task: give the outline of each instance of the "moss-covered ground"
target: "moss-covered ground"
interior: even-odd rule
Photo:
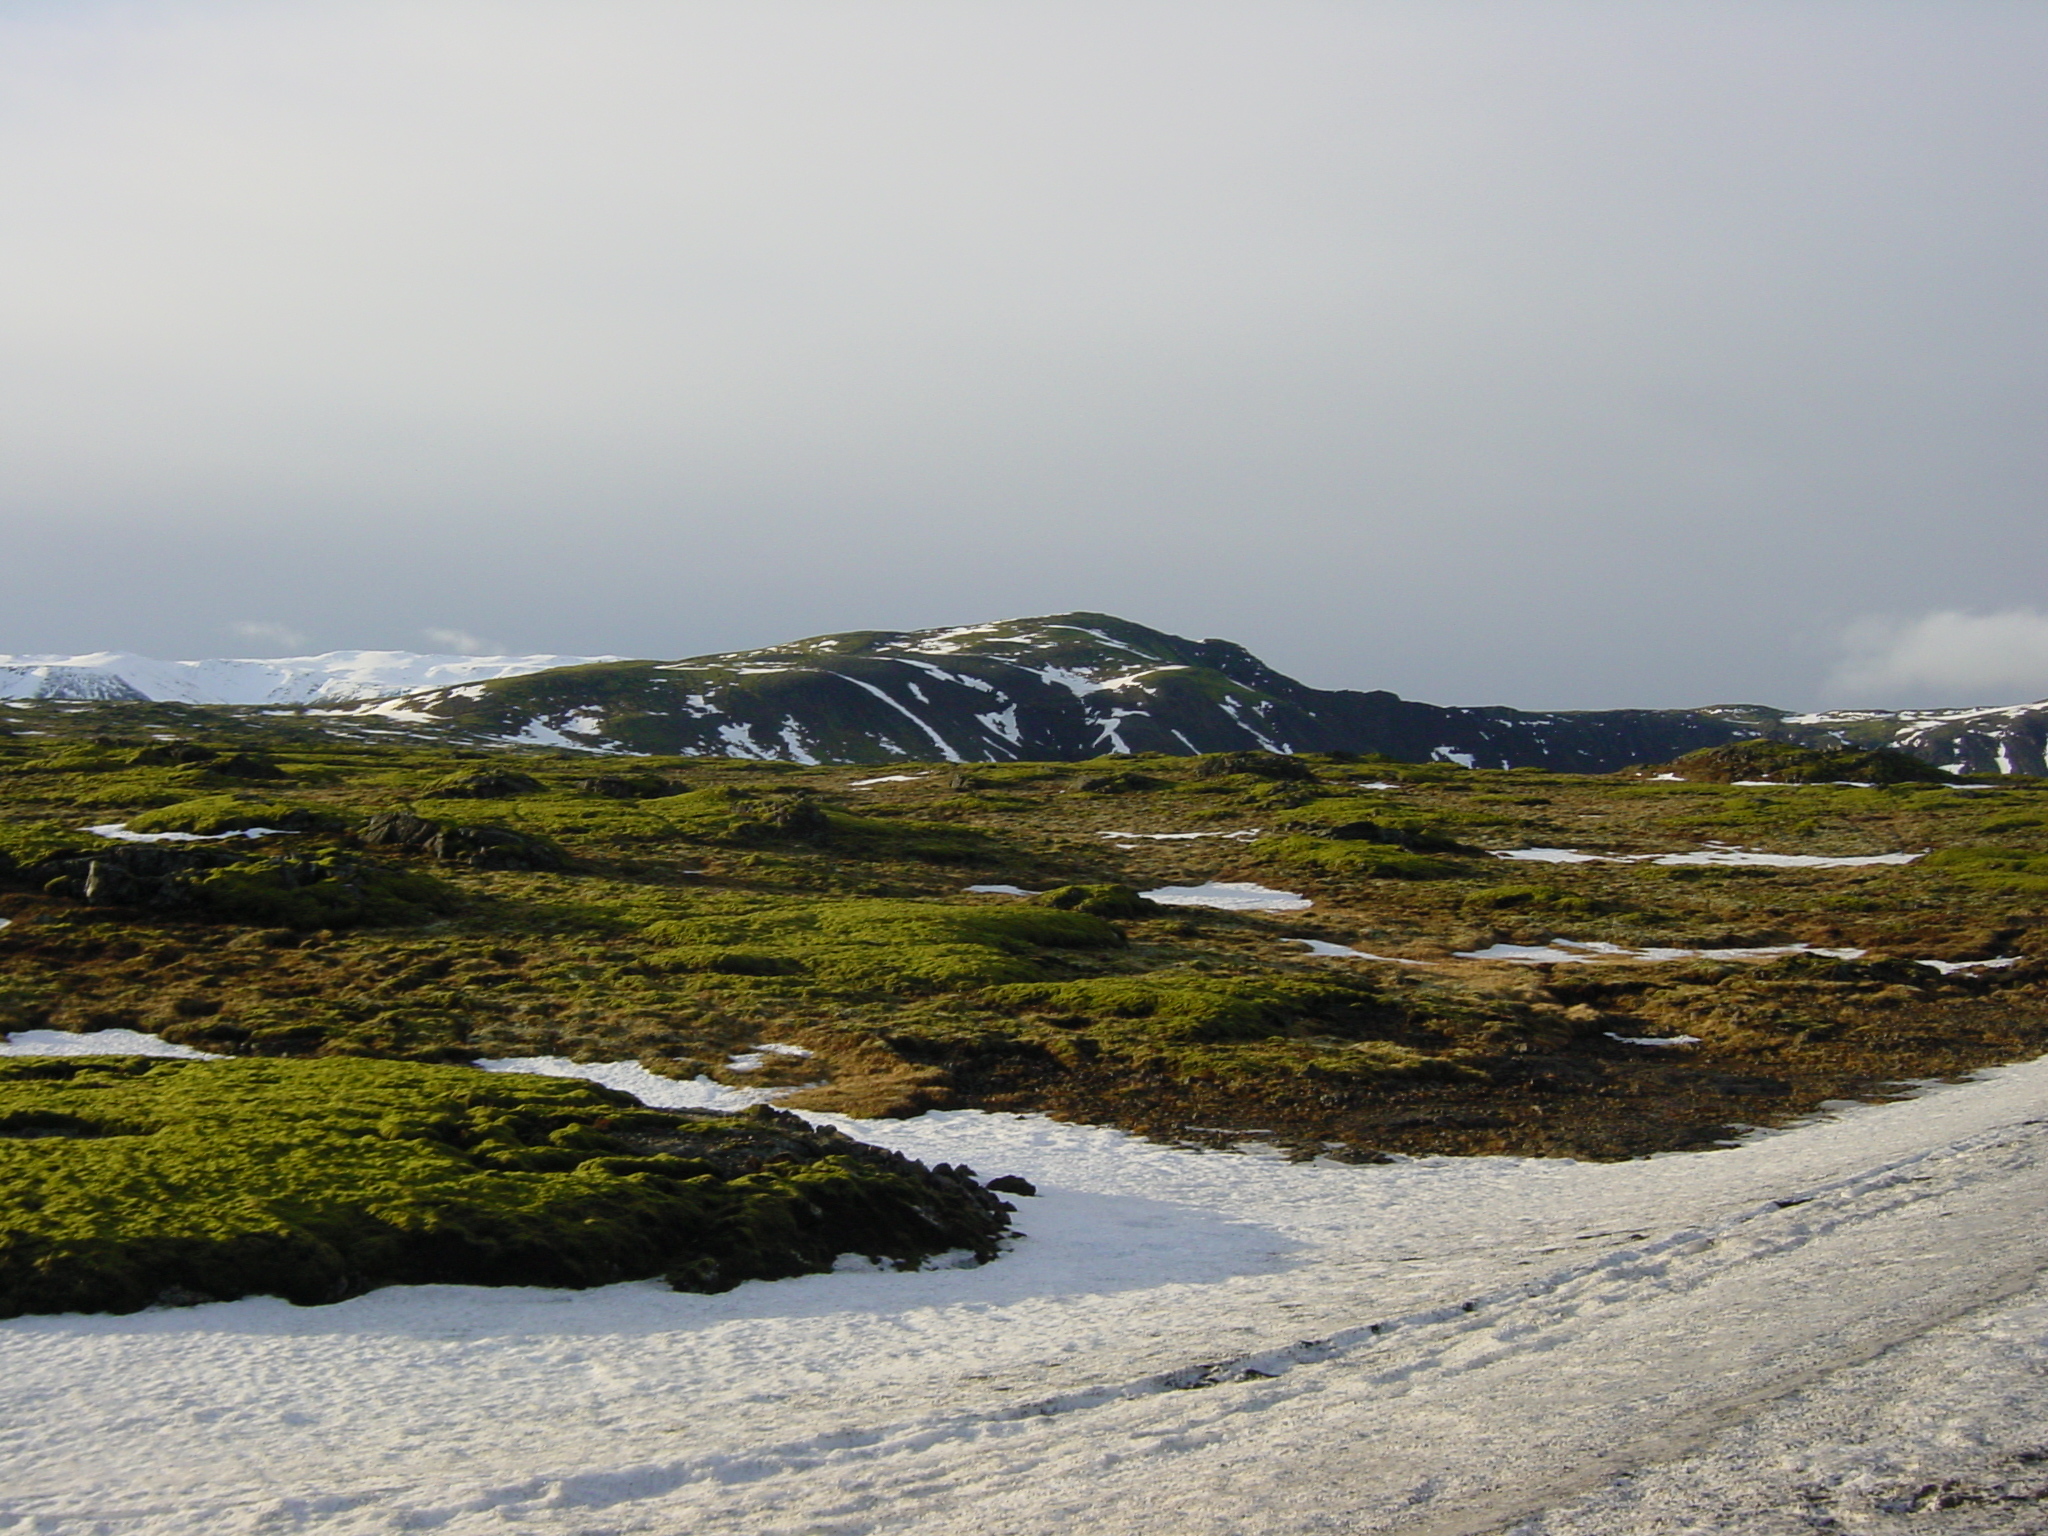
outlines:
[[[0,1316],[71,1310],[119,1311],[260,1293],[313,1305],[397,1282],[589,1286],[664,1275],[677,1289],[704,1290],[828,1269],[844,1253],[905,1266],[955,1249],[990,1258],[1007,1223],[1002,1204],[960,1170],[932,1170],[768,1108],[730,1116],[652,1111],[624,1095],[581,1081],[364,1059],[185,1061],[71,1056],[0,1059]]]
[[[230,1055],[464,1062],[480,1056],[636,1057],[658,1072],[802,1087],[790,1105],[881,1116],[949,1106],[1043,1109],[1174,1139],[1232,1141],[1257,1131],[1303,1153],[1520,1151],[1606,1157],[1709,1143],[1836,1099],[2038,1052],[2048,1034],[2043,960],[1946,974],[1913,962],[2037,955],[2048,901],[2048,783],[2015,777],[1964,790],[1941,783],[1745,785],[1635,773],[1590,777],[1313,757],[1287,763],[1152,756],[1051,764],[902,764],[888,783],[872,768],[582,755],[333,739],[294,717],[269,736],[250,714],[162,713],[101,708],[9,712],[18,734],[0,741],[0,1027],[133,1027]],[[1782,959],[1526,966],[1453,959],[1455,952],[1560,939],[1690,949],[1806,944],[1870,950],[1859,962]],[[1508,862],[1498,852],[1537,845],[1626,854],[1683,853],[1713,842],[1823,856],[1930,851],[1908,867],[1774,868]],[[1272,914],[1149,907],[1127,892],[1210,880],[1257,881],[1311,896],[1310,910]],[[255,824],[287,835],[145,845],[132,855],[80,828],[117,821],[203,835]],[[743,1072],[725,1064],[767,1040],[813,1051]],[[1427,963],[1404,965],[1312,953],[1304,939]],[[965,892],[979,883],[1058,892],[1045,901]],[[1626,1042],[1682,1033],[1701,1043],[1674,1049]]]

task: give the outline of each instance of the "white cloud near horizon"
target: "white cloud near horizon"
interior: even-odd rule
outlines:
[[[461,655],[480,656],[505,654],[502,649],[471,633],[460,629],[441,627],[428,627],[420,632],[427,641],[447,652]]]
[[[237,638],[269,644],[279,648],[278,654],[302,653],[310,642],[307,635],[284,624],[268,621],[241,620],[230,624],[229,629]]]
[[[1842,637],[1846,655],[1831,679],[1830,693],[1843,703],[1883,707],[2019,703],[2048,698],[2048,615],[2032,608],[2013,608],[1990,613],[1938,610],[1908,621],[1868,619],[1851,626]]]

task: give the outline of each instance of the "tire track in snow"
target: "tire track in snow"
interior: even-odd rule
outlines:
[[[1310,1339],[986,1412],[826,1432],[712,1455],[526,1479],[405,1506],[409,1520],[454,1532],[478,1516],[496,1521],[626,1520],[602,1529],[656,1529],[687,1512],[694,1529],[1039,1532],[1082,1519],[1114,1531],[1402,1531],[1424,1536],[1475,1536],[1627,1469],[1679,1454],[1773,1399],[2026,1286],[2048,1260],[2048,1223],[2019,1218],[2018,1228],[2041,1232],[1991,1266],[1930,1249],[1936,1280],[1846,1298],[1824,1318],[1795,1303],[1832,1269],[1826,1253],[1855,1239],[1885,1241],[1886,1222],[1971,1194],[1992,1196],[1989,1237],[2012,1235],[2014,1182],[2031,1184],[2025,1204],[2048,1216],[2040,1122],[2026,1122],[1899,1158],[1753,1206],[1711,1226],[1682,1229],[1478,1294]],[[1362,1485],[1355,1464],[1300,1457],[1301,1437],[1285,1429],[1263,1450],[1285,1474],[1255,1497],[1166,1502],[1145,1485],[1114,1499],[1097,1463],[1103,1439],[1151,1439],[1140,1482],[1207,1483],[1205,1471],[1173,1461],[1236,1460],[1261,1440],[1257,1418],[1386,1413],[1410,1404],[1438,1429],[1460,1405],[1513,1426],[1518,1455],[1453,1434],[1433,1459],[1423,1443],[1375,1458],[1404,1468],[1391,1484]],[[1620,1366],[1570,1357],[1655,1308],[1701,1314],[1661,1353],[1628,1353]],[[1747,1287],[1770,1295],[1787,1289],[1774,1328],[1760,1324],[1756,1305],[1736,1308],[1747,1343],[1714,1331],[1716,1292]],[[993,1457],[1033,1484],[1028,1508],[990,1504],[982,1486]],[[1541,1404],[1590,1416],[1577,1432],[1531,1432]],[[1631,1432],[1616,1440],[1606,1418],[1623,1401]],[[1493,1480],[1470,1475],[1471,1464],[1498,1465],[1513,1475]],[[1070,1497],[1045,1499],[1047,1477]]]

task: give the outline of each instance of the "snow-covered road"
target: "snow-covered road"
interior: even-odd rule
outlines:
[[[1724,1151],[1606,1165],[1515,1159],[1449,1159],[1359,1167],[1168,1150],[1103,1130],[971,1112],[853,1128],[917,1156],[1032,1177],[1044,1193],[1018,1202],[1026,1239],[999,1263],[975,1270],[819,1276],[700,1298],[641,1284],[583,1293],[447,1288],[394,1289],[323,1309],[259,1300],[126,1317],[28,1318],[0,1324],[0,1531],[131,1536],[194,1532],[789,1532],[1434,1532],[1809,1531],[1823,1518],[1874,1528],[2025,1530],[2027,1455],[2048,1455],[2048,1299],[2033,1288],[2048,1250],[2048,1063],[2028,1063],[1898,1104],[1863,1108]],[[1913,1480],[1950,1476],[1976,1494],[1941,1513]]]

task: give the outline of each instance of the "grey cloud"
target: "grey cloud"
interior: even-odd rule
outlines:
[[[321,646],[406,645],[453,620],[516,649],[678,655],[848,627],[903,627],[1085,607],[1244,642],[1313,682],[1527,706],[1817,701],[1847,625],[1872,612],[1995,611],[2035,600],[2040,548],[2044,134],[2036,103],[2048,15],[1997,4],[844,4],[186,4],[16,8],[0,21],[0,173],[15,190],[0,241],[0,514],[11,528],[2,650],[213,651],[220,611],[284,611]]]

